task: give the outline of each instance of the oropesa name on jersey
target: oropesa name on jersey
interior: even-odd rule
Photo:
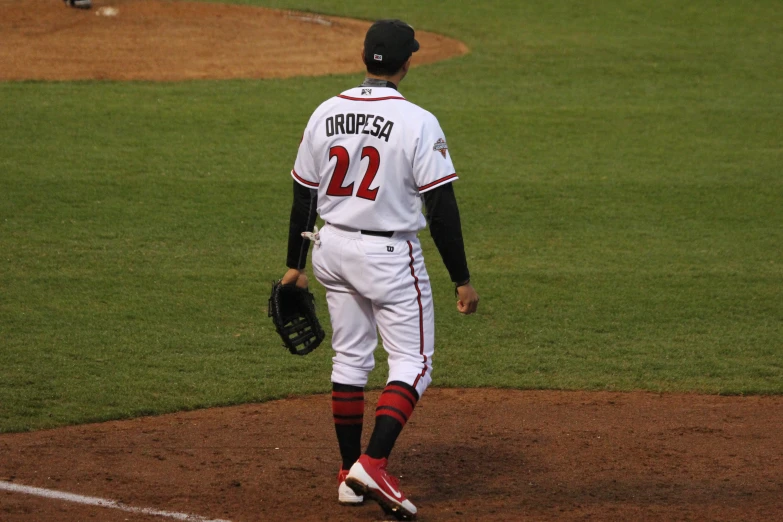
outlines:
[[[350,113],[346,114],[337,114],[326,118],[325,123],[325,131],[327,137],[331,137],[337,134],[364,134],[383,139],[388,142],[394,123],[393,121],[388,121],[382,116],[378,116],[371,114],[359,114]]]
[[[407,100],[392,87],[357,87],[325,101],[312,114],[300,144],[292,175],[298,183],[317,190],[318,213],[324,221],[354,229],[406,232],[415,232],[426,227],[420,194],[457,179],[442,129],[434,115]]]

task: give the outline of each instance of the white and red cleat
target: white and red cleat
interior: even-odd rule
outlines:
[[[338,475],[338,502],[343,505],[353,506],[357,506],[362,504],[364,500],[363,496],[355,493],[351,488],[346,485],[345,480],[349,473],[348,470],[341,469]]]
[[[367,496],[378,502],[385,511],[393,515],[399,520],[412,520],[416,518],[417,509],[405,496],[399,489],[398,480],[386,471],[387,459],[373,459],[366,455],[362,455],[359,459],[351,468],[344,482],[358,495]]]

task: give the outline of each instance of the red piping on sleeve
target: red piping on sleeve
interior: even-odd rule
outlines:
[[[292,170],[291,172],[294,177],[300,182],[305,185],[312,187],[319,187],[319,183],[316,183],[306,180],[300,176],[294,171],[296,170]]]
[[[440,179],[430,183],[418,188],[419,192],[426,190],[435,186],[442,183],[457,177],[457,173],[453,173]]]

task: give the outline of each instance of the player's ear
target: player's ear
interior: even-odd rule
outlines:
[[[401,68],[401,74],[400,78],[401,80],[405,78],[406,77],[410,67],[411,63],[411,60],[410,56],[406,62],[405,62]]]
[[[366,67],[366,65],[364,52],[363,48],[361,51],[360,49],[360,58],[361,62],[365,64]]]

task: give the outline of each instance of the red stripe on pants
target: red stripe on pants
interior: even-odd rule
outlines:
[[[427,363],[427,357],[424,353],[424,329],[423,310],[421,296],[421,291],[418,282],[419,280],[415,273],[414,264],[413,247],[412,243],[408,240],[410,263],[410,268],[411,274],[414,280],[414,284],[417,294],[417,299],[419,310],[419,320],[420,350],[423,360],[423,368],[421,374],[417,376],[412,386],[415,388],[420,378],[426,374],[428,368]]]

